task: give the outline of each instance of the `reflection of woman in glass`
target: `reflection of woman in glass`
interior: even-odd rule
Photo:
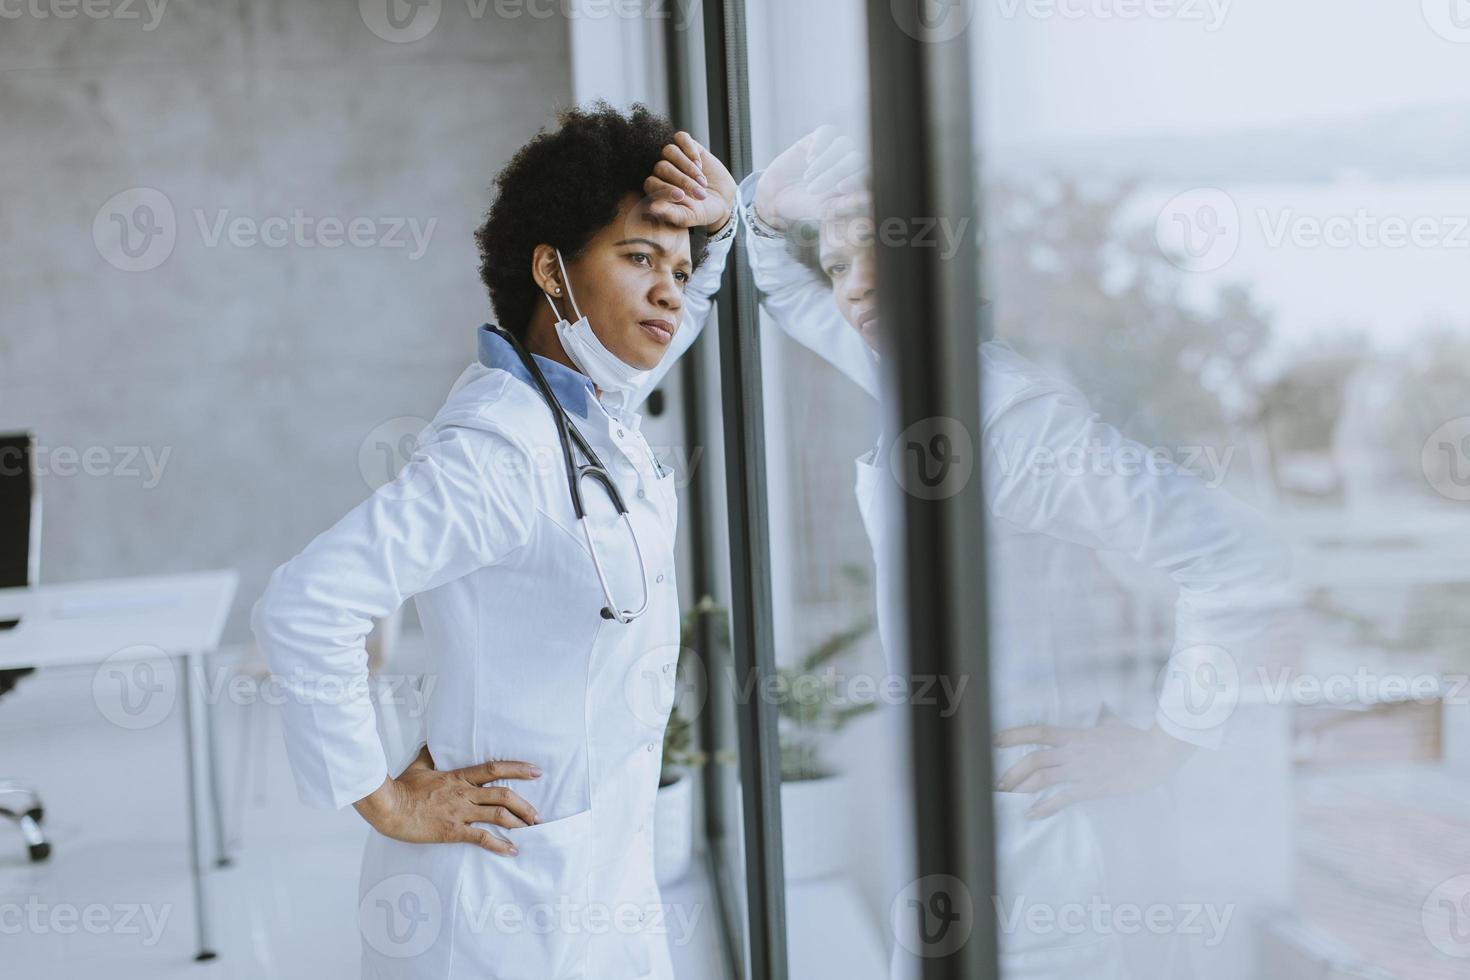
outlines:
[[[996,818],[999,892],[995,903],[1005,978],[1101,979],[1130,976],[1120,936],[1106,925],[1095,929],[1085,912],[1110,894],[1106,847],[1084,801],[1144,793],[1167,779],[1197,747],[1217,745],[1221,731],[1190,716],[1188,695],[1161,701],[1151,728],[1135,727],[1110,714],[1099,694],[1103,675],[1074,575],[1094,551],[1114,550],[1169,574],[1178,588],[1173,650],[1185,659],[1202,646],[1237,649],[1254,630],[1265,589],[1280,576],[1282,559],[1251,508],[1188,474],[1103,467],[1072,475],[1038,464],[1093,445],[1108,451],[1087,458],[1116,460],[1145,450],[1093,415],[1080,391],[1049,376],[1005,345],[988,339],[980,346],[982,475],[988,522],[992,709],[995,725]],[[817,352],[874,397],[879,397],[877,301],[871,212],[862,158],[825,126],[799,141],[740,185],[749,252],[764,311],[795,339]],[[889,469],[894,436],[882,431],[873,450],[856,461],[856,493],[877,566],[880,634],[894,668],[903,570],[893,538]],[[1080,922],[1072,929],[1055,921],[1075,912]],[[904,343],[902,330],[894,327],[890,342]]]
[[[302,800],[330,810],[353,806],[371,826],[362,858],[359,903],[363,977],[674,978],[653,863],[652,818],[680,635],[673,551],[677,504],[672,476],[652,455],[635,410],[703,325],[735,232],[733,179],[719,159],[641,105],[627,115],[604,105],[563,113],[560,128],[526,143],[497,177],[500,193],[478,235],[484,280],[507,338],[482,326],[476,360],[467,366],[401,472],[275,571],[251,618],[256,638],[289,692],[282,705],[286,744]],[[364,641],[374,620],[391,614],[412,595],[423,625],[435,687],[415,760],[389,768],[368,697]],[[582,481],[587,523],[573,510],[564,451],[551,403],[528,364],[536,367],[572,428],[600,458],[626,506],[625,525],[593,480]],[[596,540],[597,566],[583,531]]]

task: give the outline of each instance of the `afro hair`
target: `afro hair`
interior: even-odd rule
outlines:
[[[599,230],[614,220],[625,194],[645,195],[644,184],[677,131],[666,118],[635,102],[626,115],[600,99],[586,107],[575,107],[558,113],[559,129],[549,133],[543,130],[518,150],[494,180],[498,192],[475,236],[481,258],[479,270],[500,325],[524,339],[540,291],[531,274],[535,246],[544,243],[557,247],[569,262]],[[706,234],[701,228],[691,230],[691,248],[695,266],[704,259]]]

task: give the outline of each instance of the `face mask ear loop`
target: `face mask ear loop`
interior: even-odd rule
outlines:
[[[563,275],[563,279],[566,284],[570,300],[579,321],[582,316],[579,308],[575,300],[574,294],[562,258],[559,248],[556,251],[560,268]]]

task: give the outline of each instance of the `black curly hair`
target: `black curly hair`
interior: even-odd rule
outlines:
[[[644,197],[643,185],[677,131],[669,120],[636,102],[626,115],[600,99],[585,107],[575,107],[558,113],[559,129],[549,133],[544,130],[519,149],[494,180],[499,191],[475,237],[481,259],[479,275],[487,288],[500,325],[524,340],[540,291],[531,274],[533,252],[538,243],[552,244],[570,261],[600,229],[615,219],[623,197],[629,192]],[[705,258],[706,230],[691,229],[691,254],[695,267]]]

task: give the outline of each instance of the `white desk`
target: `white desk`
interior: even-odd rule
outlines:
[[[201,765],[208,784],[217,866],[227,866],[209,698],[201,696],[209,688],[199,682],[205,656],[215,651],[239,581],[233,569],[197,573],[53,584],[0,590],[0,621],[20,617],[19,626],[0,633],[0,668],[96,665],[93,696],[101,713],[124,730],[156,723],[170,711],[181,685],[189,812],[190,852],[195,901],[198,960],[213,959],[200,845],[198,791]],[[178,676],[196,681],[179,685],[174,675],[156,673],[159,661],[170,666],[176,657],[182,668]],[[202,728],[206,751],[197,751],[197,728]],[[144,682],[137,692],[130,690],[136,681]]]

